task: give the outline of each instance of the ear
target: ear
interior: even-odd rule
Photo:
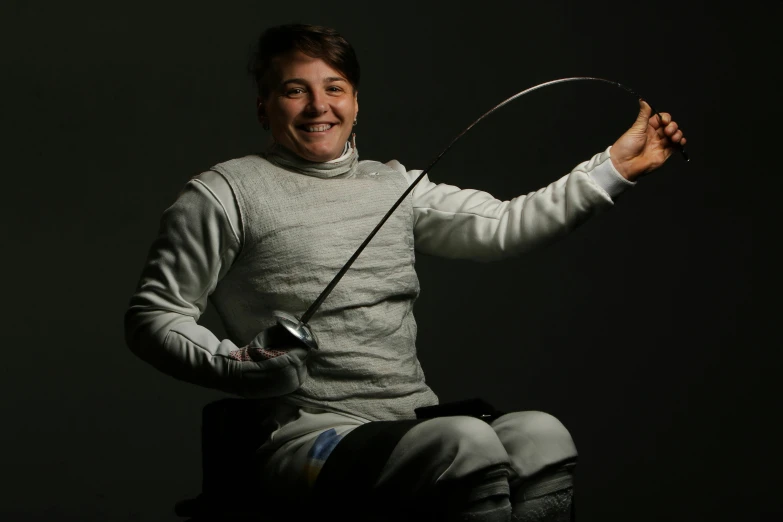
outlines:
[[[259,95],[256,102],[257,106],[257,117],[259,122],[263,124],[267,120],[266,107],[262,99]]]
[[[354,95],[355,101],[354,99],[355,107],[355,115],[358,115],[359,110],[358,97],[358,91],[355,91]]]

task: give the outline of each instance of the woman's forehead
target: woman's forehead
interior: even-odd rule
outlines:
[[[309,83],[321,83],[327,81],[333,81],[340,80],[347,81],[344,74],[337,70],[321,59],[309,56],[299,51],[296,51],[274,58],[275,83],[280,84],[293,80],[297,80]]]

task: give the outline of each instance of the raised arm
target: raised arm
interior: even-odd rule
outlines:
[[[423,253],[450,258],[462,258],[480,260],[491,260],[512,256],[551,242],[583,222],[590,216],[612,205],[613,199],[634,183],[625,180],[614,168],[610,159],[611,148],[578,165],[568,174],[539,190],[504,202],[483,191],[460,188],[446,184],[435,184],[425,177],[412,192],[415,217],[414,233],[416,249]],[[393,162],[388,164],[404,173],[411,183],[422,171],[406,171],[399,163]]]
[[[634,123],[610,148],[577,166],[568,174],[540,190],[503,202],[485,192],[432,183],[425,177],[414,189],[412,195],[416,221],[414,230],[416,249],[421,252],[444,257],[489,260],[511,256],[550,243],[582,223],[592,215],[611,206],[614,200],[640,177],[660,167],[679,145],[684,145],[686,141],[678,125],[667,112],[652,117],[650,105],[640,99],[640,110]],[[422,171],[408,171],[396,161],[388,164],[406,175],[410,184]]]

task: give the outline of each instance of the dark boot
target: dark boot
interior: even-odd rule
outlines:
[[[571,463],[551,470],[546,470],[519,485],[513,493],[512,522],[570,522],[574,520],[573,497],[573,473],[575,464]]]

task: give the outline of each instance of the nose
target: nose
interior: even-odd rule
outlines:
[[[325,94],[314,89],[309,96],[309,102],[306,108],[307,112],[311,114],[319,115],[325,113],[328,109],[328,105],[327,100]]]

